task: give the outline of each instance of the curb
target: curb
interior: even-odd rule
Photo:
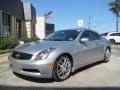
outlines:
[[[9,55],[11,53],[7,53],[5,54],[1,54],[0,57],[1,58]]]
[[[7,53],[5,54],[0,55],[0,60],[1,58],[0,63],[0,64],[8,61],[8,59],[4,59],[6,60],[2,59],[4,60],[1,59],[7,56],[7,58],[10,53]]]

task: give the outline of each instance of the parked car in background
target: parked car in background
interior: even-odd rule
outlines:
[[[107,33],[102,33],[101,35],[107,39],[110,40],[111,44],[120,43],[120,32],[111,32]]]
[[[24,75],[29,76],[40,78],[52,78],[57,81],[62,81],[68,78],[71,74],[73,72],[77,69],[86,65],[91,64],[95,62],[102,61],[107,62],[110,60],[111,50],[110,42],[97,33],[96,32],[85,29],[81,29],[77,30],[78,29],[74,29],[70,30],[61,30],[54,33],[50,35],[46,38],[43,40],[37,42],[29,43],[17,46],[9,56],[9,60],[10,68],[11,68],[13,72]]]

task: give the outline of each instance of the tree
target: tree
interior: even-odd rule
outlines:
[[[109,3],[110,11],[114,12],[112,13],[115,14],[116,18],[116,30],[118,33],[119,27],[119,23],[120,11],[120,0],[114,0],[114,1]]]

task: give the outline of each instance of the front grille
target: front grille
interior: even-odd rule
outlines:
[[[28,54],[26,53],[13,51],[12,56],[12,57],[16,59],[27,60],[31,59],[32,55],[33,54]]]

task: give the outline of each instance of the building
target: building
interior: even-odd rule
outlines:
[[[17,38],[19,39],[23,37],[33,37],[35,33],[35,21],[36,15],[35,8],[31,5],[33,4],[28,3],[30,4],[22,4],[24,3],[20,1],[22,0],[0,0],[0,37],[8,37]],[[27,11],[28,9],[28,13]]]
[[[46,23],[45,17],[37,17],[36,20],[36,34],[38,38],[42,39],[49,35],[50,34],[54,32],[54,28],[55,28],[54,24]]]
[[[24,30],[28,32],[26,33],[28,38],[36,36],[35,35],[35,30],[36,16],[36,11],[32,4],[30,3],[25,3],[23,4],[24,10],[24,14],[25,18],[24,16],[25,20],[25,29],[27,30]]]

